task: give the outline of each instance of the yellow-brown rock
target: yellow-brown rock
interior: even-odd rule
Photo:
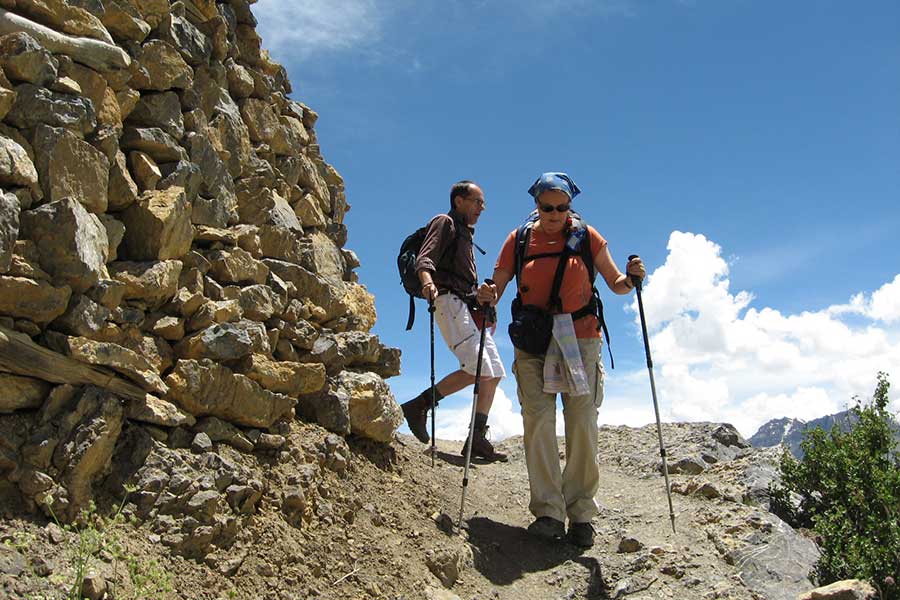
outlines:
[[[184,256],[190,250],[193,237],[193,231],[190,220],[190,208],[182,188],[175,187],[165,190],[144,192],[138,200],[121,213],[121,220],[125,224],[126,230],[120,253],[123,257],[133,260],[165,260]]]

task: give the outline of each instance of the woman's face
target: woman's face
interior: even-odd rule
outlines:
[[[541,227],[548,233],[557,233],[563,230],[569,215],[570,201],[568,194],[558,190],[548,190],[540,194],[536,201],[536,207],[538,211],[539,219]]]

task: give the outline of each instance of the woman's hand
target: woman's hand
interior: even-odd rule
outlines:
[[[486,304],[493,306],[497,300],[497,288],[495,284],[489,283],[484,283],[478,288],[476,297],[479,304]]]
[[[626,266],[626,277],[627,275],[626,283],[629,287],[633,287],[633,283],[632,278],[635,277],[642,281],[646,276],[646,269],[642,260],[639,256],[635,256],[629,260]]]

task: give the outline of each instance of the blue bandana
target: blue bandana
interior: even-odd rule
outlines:
[[[545,191],[550,190],[559,190],[565,193],[569,196],[570,200],[580,193],[580,189],[567,174],[559,172],[547,172],[542,174],[538,180],[529,188],[528,193],[536,199]]]

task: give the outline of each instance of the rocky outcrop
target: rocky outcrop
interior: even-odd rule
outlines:
[[[284,70],[261,49],[249,3],[243,0],[119,1],[0,1],[0,322],[2,327],[0,417],[23,423],[25,442],[0,439],[4,469],[24,501],[70,519],[90,502],[93,488],[110,478],[108,468],[147,437],[165,446],[212,450],[220,443],[242,452],[284,452],[283,426],[298,415],[344,433],[390,442],[402,418],[384,378],[399,373],[399,350],[384,347],[369,331],[375,323],[374,301],[354,272],[360,261],[344,247],[346,202],[342,177],[321,156],[314,127],[317,114],[293,98]],[[210,488],[165,504],[206,514],[200,527],[170,544],[188,553],[203,553],[203,539],[234,526],[221,520]],[[253,512],[261,487],[242,480],[222,499],[240,511]],[[137,481],[142,494],[159,493],[152,479]]]

